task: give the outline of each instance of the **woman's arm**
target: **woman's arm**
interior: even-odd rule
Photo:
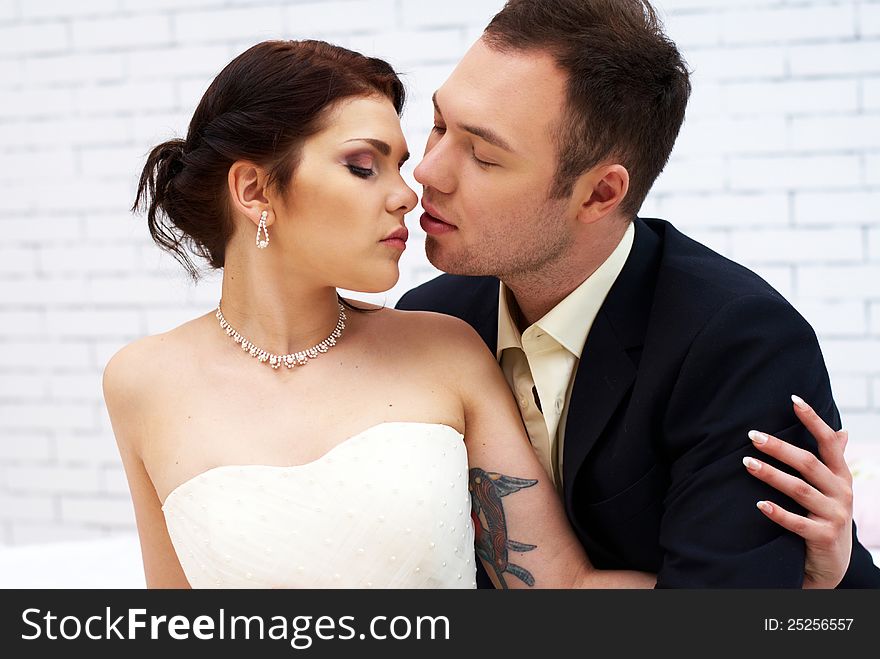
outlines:
[[[511,392],[494,358],[471,328],[457,319],[446,319],[442,330],[458,356],[448,362],[454,363],[452,376],[460,391],[465,417],[465,441],[468,453],[469,477],[477,552],[496,588],[651,588],[656,584],[654,575],[633,571],[598,570],[593,567],[569,524],[556,491],[540,464],[530,443]]]
[[[143,417],[146,406],[146,389],[142,386],[148,363],[144,361],[141,346],[133,343],[116,353],[106,366],[103,375],[104,398],[127,478],[133,502],[141,548],[147,588],[190,588],[169,537],[159,498],[140,456],[144,429],[148,427]]]
[[[598,570],[593,568],[568,523],[555,490],[532,450],[515,402],[496,361],[476,334],[464,323],[453,319],[449,329],[456,337],[464,371],[458,379],[465,408],[467,443],[473,511],[478,552],[496,587],[549,587],[622,588],[655,586],[655,575],[631,571]],[[808,510],[804,517],[773,505],[763,510],[770,519],[803,538],[806,543],[805,588],[833,588],[840,582],[848,567],[852,543],[852,478],[843,456],[847,432],[833,430],[798,398],[794,405],[795,413],[818,442],[820,460],[811,453],[771,436],[764,444],[755,441],[756,448],[800,471],[800,479],[759,461],[758,468],[749,468],[749,473],[796,500]]]

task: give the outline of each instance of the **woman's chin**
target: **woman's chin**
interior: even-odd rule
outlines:
[[[356,292],[369,294],[372,293],[384,293],[388,291],[396,285],[400,278],[399,269],[395,268],[393,272],[384,273],[385,276],[377,276],[361,278],[351,282],[347,285],[337,287]]]

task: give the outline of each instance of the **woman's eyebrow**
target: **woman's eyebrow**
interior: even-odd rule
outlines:
[[[391,146],[387,143],[381,140],[373,138],[359,137],[361,138],[353,138],[345,141],[345,142],[362,141],[371,145],[384,156],[389,156],[392,150]],[[410,157],[410,152],[405,152],[400,162],[406,162]]]

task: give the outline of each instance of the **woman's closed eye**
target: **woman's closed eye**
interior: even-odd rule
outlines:
[[[361,178],[370,178],[376,174],[375,169],[376,162],[374,156],[367,152],[362,152],[348,155],[344,160],[344,164],[352,174]]]
[[[368,178],[375,175],[375,171],[371,168],[361,167],[350,163],[346,165],[351,172],[351,173],[361,178]]]

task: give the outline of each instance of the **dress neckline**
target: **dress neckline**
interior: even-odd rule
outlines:
[[[179,494],[182,489],[207,475],[218,471],[230,469],[242,469],[249,468],[283,470],[294,470],[307,468],[322,463],[343,447],[349,444],[354,440],[362,437],[380,428],[387,426],[433,426],[448,429],[457,435],[459,439],[463,439],[464,435],[451,425],[443,423],[429,422],[399,421],[386,421],[374,424],[342,440],[323,454],[313,460],[303,463],[291,465],[243,464],[231,464],[214,466],[204,470],[185,480],[176,486],[169,492],[161,506],[163,512],[171,499]]]

